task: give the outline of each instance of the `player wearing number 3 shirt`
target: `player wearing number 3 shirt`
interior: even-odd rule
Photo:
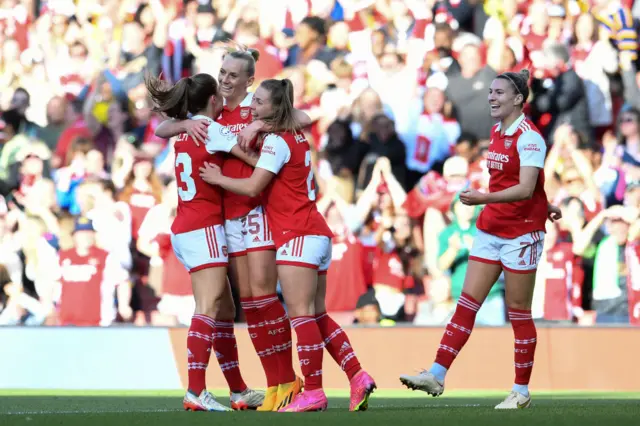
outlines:
[[[206,73],[179,80],[174,86],[169,86],[157,78],[150,77],[145,83],[157,110],[172,118],[185,120],[190,113],[193,119],[209,120],[207,144],[199,145],[186,133],[178,135],[175,145],[175,173],[178,192],[178,203],[176,215],[171,228],[171,242],[176,256],[189,272],[195,300],[195,312],[192,318],[187,338],[188,389],[183,401],[183,407],[189,411],[230,411],[231,409],[219,403],[206,389],[206,372],[211,354],[214,353],[229,386],[231,406],[236,409],[256,408],[262,404],[265,395],[247,388],[239,369],[238,354],[234,330],[235,307],[227,277],[228,254],[224,230],[222,191],[220,187],[207,184],[199,175],[199,170],[205,163],[222,165],[222,153],[232,153],[249,162],[256,163],[236,145],[236,136],[210,118],[218,115],[220,106],[217,81]]]

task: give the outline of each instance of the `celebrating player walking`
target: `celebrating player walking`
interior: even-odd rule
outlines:
[[[351,385],[351,411],[367,409],[369,396],[375,388],[374,380],[362,369],[346,334],[325,312],[326,275],[331,259],[331,232],[315,204],[316,196],[309,143],[300,131],[294,116],[292,83],[288,80],[265,80],[255,92],[251,105],[253,119],[266,121],[274,128],[286,131],[267,134],[264,139],[259,160],[251,176],[242,180],[224,176],[219,166],[206,164],[201,170],[203,180],[239,194],[255,196],[264,190],[264,205],[277,250],[276,262],[284,297],[298,340],[298,357],[305,380],[305,390],[294,398],[292,402],[278,411],[302,412],[327,409],[327,400],[322,387],[322,361],[324,346],[349,377]]]
[[[544,189],[544,163],[547,147],[540,133],[521,111],[529,93],[528,82],[529,72],[525,69],[519,73],[505,72],[494,79],[489,90],[490,115],[499,121],[492,129],[487,161],[490,174],[489,193],[484,194],[472,189],[463,191],[460,196],[461,201],[468,205],[486,204],[477,221],[478,234],[472,248],[462,294],[456,308],[443,336],[432,368],[415,376],[404,375],[399,379],[409,388],[422,390],[438,397],[444,390],[445,375],[472,332],[477,312],[500,275],[504,270],[508,313],[514,333],[515,383],[511,393],[495,408],[502,409],[528,408],[531,402],[528,386],[533,367],[537,336],[531,313],[531,308],[536,270],[542,251],[547,217],[554,220],[559,218],[559,210],[549,205]]]
[[[205,374],[211,352],[215,355],[231,390],[231,404],[234,409],[256,408],[262,404],[265,395],[248,388],[240,374],[234,326],[235,308],[227,279],[228,251],[223,224],[222,193],[220,188],[208,184],[199,178],[198,169],[205,163],[222,164],[221,152],[233,153],[250,162],[254,161],[237,146],[235,136],[213,121],[220,111],[217,81],[208,74],[199,74],[178,81],[173,87],[165,88],[159,79],[151,78],[147,79],[147,87],[159,111],[172,118],[185,119],[188,113],[194,114],[193,119],[204,119],[209,121],[207,146],[196,145],[187,133],[180,134],[175,144],[175,173],[178,186],[178,204],[176,217],[172,225],[172,244],[177,257],[190,272],[196,306],[187,338],[188,362],[188,389],[183,404],[186,410],[201,411],[230,411],[227,407],[218,403],[206,389]]]
[[[225,227],[229,254],[229,270],[232,281],[238,288],[252,343],[262,363],[267,381],[267,390],[263,404],[258,411],[274,411],[293,399],[302,389],[302,381],[296,377],[292,364],[291,331],[288,317],[276,294],[277,280],[275,247],[259,194],[252,197],[227,191],[223,192]],[[256,50],[239,48],[229,52],[225,57],[219,72],[220,94],[224,99],[224,105],[218,120],[230,134],[236,135],[252,122],[250,110],[253,94],[247,90],[253,85],[256,62],[259,56]],[[173,121],[166,121],[157,128],[156,135],[163,137],[170,137],[185,132],[206,141],[208,122],[200,120]],[[234,178],[246,178],[252,175],[253,167],[240,159],[229,155],[224,161],[222,168],[224,174]],[[296,118],[305,123],[311,122],[305,114],[296,110]]]

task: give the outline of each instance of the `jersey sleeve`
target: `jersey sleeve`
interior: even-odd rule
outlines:
[[[208,131],[208,138],[206,144],[206,148],[209,153],[224,152],[229,153],[233,147],[237,144],[237,137],[226,127],[214,121],[209,124]]]
[[[544,140],[540,134],[534,131],[528,130],[530,131],[523,132],[518,139],[517,146],[520,162],[520,166],[527,166],[531,167],[544,168],[544,164],[547,148]]]
[[[291,151],[285,140],[280,136],[271,134],[266,137],[263,143],[259,159],[256,165],[257,168],[261,168],[269,171],[277,175],[281,168],[291,159]]]

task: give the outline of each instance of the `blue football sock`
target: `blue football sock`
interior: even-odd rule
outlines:
[[[437,363],[433,363],[433,364],[429,370],[429,372],[433,374],[440,382],[444,382],[446,374],[448,370],[443,366]]]
[[[528,385],[522,385],[514,384],[512,390],[513,391],[515,391],[523,395],[528,397],[529,395]]]

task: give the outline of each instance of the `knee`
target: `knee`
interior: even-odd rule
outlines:
[[[257,270],[251,270],[250,289],[253,297],[260,297],[268,295],[275,293],[277,284],[277,277],[272,277],[268,270],[261,268]]]
[[[219,294],[209,300],[203,301],[196,301],[196,314],[206,315],[208,317],[220,320],[231,320],[235,318],[236,312],[234,303],[232,298],[228,297],[224,294]]]
[[[530,311],[531,309],[531,302],[528,300],[524,298],[515,298],[511,297],[511,298],[508,297],[506,301],[507,306],[509,310],[513,310]]]
[[[315,309],[313,303],[310,304],[306,303],[297,303],[295,304],[287,304],[287,308],[289,317],[291,318],[303,316],[315,316]]]

